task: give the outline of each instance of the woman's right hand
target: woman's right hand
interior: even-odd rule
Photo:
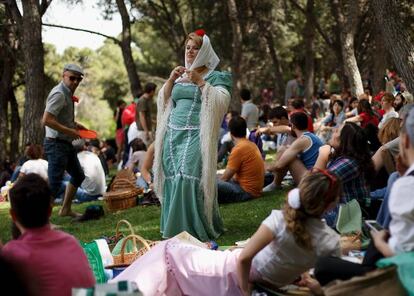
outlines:
[[[181,66],[176,66],[178,67],[175,67],[172,71],[170,75],[169,80],[173,82],[181,76],[185,71],[185,67]]]

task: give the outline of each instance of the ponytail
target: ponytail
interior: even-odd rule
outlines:
[[[311,217],[319,219],[331,203],[334,202],[341,193],[342,186],[340,180],[332,173],[325,170],[315,170],[315,169],[303,178],[297,189],[293,189],[289,194],[288,198],[283,211],[287,229],[293,236],[297,244],[305,249],[312,250],[313,248],[311,235],[308,231],[306,225],[307,219]]]
[[[301,209],[294,209],[290,207],[288,203],[286,203],[284,209],[284,218],[286,223],[286,227],[288,231],[292,233],[295,240],[297,244],[306,249],[311,249],[313,248],[310,235],[307,230],[305,224],[308,217]]]

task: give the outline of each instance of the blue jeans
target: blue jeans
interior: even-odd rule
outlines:
[[[233,181],[224,181],[218,180],[217,182],[218,198],[218,202],[221,203],[227,203],[238,202],[247,201],[254,198],[253,197],[253,196],[249,193],[243,190],[241,186],[237,182]]]
[[[65,170],[66,170],[71,177],[69,181],[74,187],[79,188],[85,177],[84,173],[77,157],[77,154],[71,143],[63,140],[45,138],[44,143],[44,149],[48,162],[48,174],[49,184],[54,198],[58,197],[61,191]]]
[[[136,186],[144,189],[145,190],[149,189],[148,183],[146,182],[142,176],[141,176],[137,178],[136,182]]]
[[[20,172],[21,166],[16,166],[10,179],[11,182],[15,182],[19,176]]]
[[[86,192],[82,187],[78,187],[74,197],[74,201],[78,203],[79,203],[87,202],[92,201],[103,195],[97,194],[99,195],[91,195]],[[63,184],[65,189],[69,181],[64,181]],[[60,197],[63,198],[63,196]]]

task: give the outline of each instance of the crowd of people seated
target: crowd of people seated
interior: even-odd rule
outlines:
[[[296,188],[290,191],[283,210],[273,212],[262,224],[243,251],[219,254],[193,247],[183,247],[180,242],[173,239],[165,241],[135,263],[119,278],[136,281],[142,290],[152,292],[156,288],[154,282],[148,282],[150,269],[142,268],[154,260],[159,263],[159,284],[168,289],[179,286],[190,293],[202,288],[204,284],[193,278],[192,284],[183,276],[200,256],[208,258],[195,268],[197,273],[205,274],[213,267],[217,273],[211,283],[218,293],[240,289],[244,292],[249,290],[248,282],[253,280],[275,288],[289,283],[311,267],[315,267],[315,278],[304,282],[318,294],[321,287],[336,279],[345,280],[375,269],[378,259],[414,250],[414,204],[411,197],[414,186],[414,112],[412,97],[406,92],[384,92],[374,97],[364,94],[357,98],[346,95],[333,95],[325,99],[315,97],[311,106],[305,106],[304,98],[288,97],[285,106],[256,106],[248,89],[241,89],[240,96],[242,106],[241,113],[233,111],[227,113],[223,121],[218,148],[218,163],[223,162],[224,171],[217,175],[218,203],[246,202],[283,188],[292,189],[283,182],[290,177]],[[78,243],[68,235],[51,228],[49,222],[52,201],[47,182],[48,163],[44,159],[42,146],[28,143],[22,157],[14,168],[6,170],[6,178],[16,183],[10,191],[11,216],[18,235],[0,251],[0,261],[7,257],[32,267],[28,272],[46,295],[53,295],[57,291],[71,287],[87,287],[95,283],[84,255]],[[151,110],[146,108],[129,127],[128,150],[122,153],[110,142],[75,140],[73,144],[85,177],[75,196],[75,200],[80,202],[94,200],[101,196],[106,190],[105,176],[111,167],[119,163],[118,169],[127,168],[138,174],[136,185],[148,191],[152,189],[153,175],[154,145],[147,112]],[[335,230],[339,207],[354,200],[358,201],[364,219],[375,219],[387,230],[371,233],[373,238],[361,265],[342,260],[338,234]],[[276,154],[272,161],[265,162],[263,146],[275,148]],[[150,95],[142,97],[140,104],[147,106],[155,92],[155,86],[149,85]],[[177,271],[172,278],[162,277],[171,263]],[[53,239],[54,256],[47,258],[46,246]],[[67,266],[55,263],[61,256]],[[66,279],[55,283],[54,276]],[[47,268],[36,268],[46,261]],[[63,252],[77,258],[64,257]],[[70,268],[71,274],[67,273],[65,268]]]

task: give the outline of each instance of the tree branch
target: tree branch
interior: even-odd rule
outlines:
[[[42,23],[43,26],[53,27],[65,29],[71,30],[84,32],[101,36],[105,37],[111,40],[115,43],[119,45],[121,44],[121,41],[114,37],[101,33],[85,29],[65,26],[52,24]]]
[[[320,24],[316,19],[314,15],[312,13],[312,15],[310,18],[311,23],[313,24],[318,32],[327,44],[332,48],[334,47],[333,42],[323,30]],[[299,5],[295,0],[289,0],[292,5],[306,16],[307,14],[304,8]]]
[[[5,5],[7,9],[7,6],[10,10],[10,12],[14,20],[15,21],[20,25],[22,21],[22,15],[19,10],[19,9],[15,0],[6,0]]]
[[[43,16],[50,4],[51,4],[52,0],[42,0],[41,4],[40,5],[40,11],[39,11],[41,16]]]
[[[306,15],[306,13],[305,9],[300,6],[295,0],[289,0],[292,5],[301,12],[305,15]]]

